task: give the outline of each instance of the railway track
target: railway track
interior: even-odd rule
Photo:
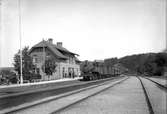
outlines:
[[[153,108],[150,101],[149,97],[143,82],[142,81],[139,77],[138,78],[140,81],[145,95],[146,100],[150,114],[154,114]]]
[[[132,87],[131,86],[137,82],[139,83],[136,85],[135,85],[139,90],[137,91],[140,91],[143,97],[143,105],[141,104],[142,107],[144,105],[146,112],[150,114],[166,114],[166,107],[163,102],[162,104],[161,102],[166,101],[166,100],[162,98],[161,99],[162,95],[166,95],[166,90],[161,87],[156,83],[148,79],[140,77],[136,77],[138,78],[137,80],[135,77],[131,78],[127,77],[123,77],[122,79],[119,79],[107,81],[103,83],[87,87],[77,90],[73,91],[63,94],[47,98],[40,101],[36,101],[36,102],[30,104],[26,104],[16,108],[8,110],[3,110],[2,114],[3,113],[22,114],[26,113],[31,114],[37,113],[44,114],[48,113],[51,114],[55,114],[60,113],[65,110],[70,109],[74,106],[74,107],[79,104],[83,102],[88,101],[88,98],[94,99],[95,101],[95,97],[99,95],[104,93],[108,90],[114,88],[118,90],[127,84],[129,86],[124,88]],[[131,94],[136,98],[137,98],[136,95]],[[125,106],[129,104],[123,103]],[[134,82],[131,80],[136,80],[136,82]],[[111,91],[112,95],[114,91]],[[116,91],[120,93],[122,91]],[[112,105],[116,105],[118,102],[115,104]],[[141,95],[137,95],[138,97]],[[128,81],[124,81],[127,80],[128,78]],[[111,99],[114,100],[115,102],[115,99]],[[141,101],[139,100],[138,100],[139,102]],[[139,103],[137,102],[136,102],[137,104]],[[130,88],[128,89],[131,90]],[[135,106],[135,101],[134,104]]]
[[[143,78],[147,79],[151,81],[160,87],[167,91],[167,87],[164,85],[158,82],[146,77]],[[167,85],[167,82],[166,83]]]
[[[67,110],[69,110],[75,107],[75,105],[78,109],[79,105],[78,107],[77,105],[84,102],[90,97],[93,98],[90,100],[94,99],[95,100],[97,99],[92,96],[96,96],[106,90],[107,91],[108,89],[112,89],[110,88],[114,86],[111,86],[107,88],[88,97],[77,101],[78,102],[75,102],[67,106],[55,111],[49,114],[62,114],[60,113],[65,114],[69,112]],[[141,84],[142,85],[140,85],[140,82],[139,84],[140,86],[142,86],[142,90],[144,91],[144,95],[143,96],[145,95],[146,99],[144,100],[146,100],[145,104],[146,104],[147,107],[148,105],[148,110],[150,111],[147,111],[151,114],[154,114],[153,107],[152,109],[151,103],[149,99],[149,97],[147,93],[147,89],[146,91],[145,87],[140,78],[137,78],[140,80]],[[126,113],[133,114],[133,112],[130,112],[126,111],[122,113]],[[120,87],[115,86],[117,87],[115,87],[114,85],[115,89],[118,88],[122,88]],[[115,94],[116,96],[116,94],[111,91],[111,93]],[[118,86],[122,84],[121,82]],[[118,100],[119,101],[114,104],[116,104],[120,101]],[[62,111],[66,110],[65,112]],[[87,113],[86,111],[84,114]],[[124,85],[123,83],[122,87]],[[119,107],[121,107],[120,104]],[[68,113],[71,114],[71,113],[72,112]],[[90,114],[92,113],[90,112],[89,112]],[[113,98],[112,100],[114,100]],[[87,102],[89,102],[88,100]],[[84,105],[86,105],[85,103]],[[127,103],[126,105],[128,105]],[[101,112],[99,113],[101,114]],[[107,113],[109,113],[108,111]],[[111,111],[110,113],[112,113]],[[120,111],[119,113],[121,113]],[[137,112],[136,114],[138,114]]]
[[[61,108],[52,112],[51,114],[56,114],[67,108],[72,106],[85,100],[89,98],[90,97],[92,97],[110,88],[118,84],[119,84],[128,79],[129,78],[126,78],[113,84],[103,89],[92,94],[88,96],[73,103],[71,103],[71,104]]]
[[[142,81],[144,80],[140,78],[142,77],[137,77],[140,81],[142,87],[145,97],[145,98],[149,112],[149,114],[160,114],[158,113],[162,114],[166,114],[166,111],[164,110],[158,109],[158,110],[154,107],[157,107],[155,103],[157,103],[153,101],[151,93],[150,94],[148,89],[151,89],[149,88],[144,84],[146,83]],[[60,112],[71,107],[76,104],[78,104],[83,101],[90,97],[91,97],[98,94],[99,93],[107,89],[112,88],[110,87],[109,87],[105,89],[90,96],[86,98],[79,100],[78,101],[71,104],[60,109],[55,111],[52,113],[50,114],[57,114],[62,113]],[[152,83],[153,83],[159,86],[159,82],[158,84],[153,81],[146,78],[148,80]],[[157,89],[159,89],[160,91],[164,91],[162,90],[161,89],[157,87]]]
[[[166,102],[162,102],[162,101],[166,101],[165,97],[164,96],[167,96],[167,94],[166,93],[167,91],[166,90],[167,90],[167,88],[163,85],[155,81],[145,77],[137,77],[140,80],[145,96],[150,114],[159,114],[160,112],[161,114],[166,114],[167,113],[167,111],[165,107],[166,107]],[[159,108],[157,108],[159,104],[161,104],[161,105],[164,104],[163,106],[165,106],[163,109],[161,106]],[[159,94],[159,96],[155,96],[154,93]],[[164,99],[161,99],[162,96],[164,97]],[[158,97],[160,100],[156,100]],[[154,90],[153,89],[151,90],[151,88],[153,88],[154,87]],[[150,83],[150,86],[147,85]],[[152,86],[151,86],[151,83],[152,83]],[[163,93],[164,93],[164,96],[163,96]],[[158,103],[158,102],[161,102],[161,103]],[[148,81],[150,82],[148,83]],[[154,91],[155,90],[155,92]],[[157,102],[157,101],[159,101]],[[147,82],[147,83],[146,83]],[[157,91],[157,92],[156,91]],[[161,94],[162,94],[162,95]]]
[[[68,85],[66,84],[67,85],[62,85],[61,83],[61,85],[57,87],[57,86],[46,88],[40,89],[36,89],[36,91],[32,90],[34,91],[29,91],[21,92],[13,94],[6,95],[4,96],[0,96],[0,110],[2,110],[6,108],[10,109],[11,108],[14,106],[14,107],[24,104],[28,104],[28,103],[36,101],[47,98],[48,97],[59,95],[64,93],[72,91],[83,88],[91,86],[101,84],[99,83],[103,83],[110,80],[113,80],[121,78],[122,77],[113,77],[105,79],[91,81],[85,82],[72,83]]]
[[[111,83],[111,81],[111,80],[103,82],[103,83],[98,84],[87,87],[80,89],[72,91],[62,94],[50,97],[40,100],[35,101],[30,103],[25,103],[25,104],[14,107],[8,108],[0,111],[0,113],[4,114],[5,113],[21,113],[19,112],[28,108],[29,110],[32,107],[36,106],[50,102],[58,100],[62,98],[77,94],[85,91],[91,91],[93,89],[99,88],[103,86],[104,88],[102,88],[94,92],[87,96],[85,96],[82,98],[68,105],[61,107],[60,106],[57,110],[56,108],[56,111],[59,111],[71,105],[81,101],[88,98],[89,97],[93,96],[115,85],[120,83],[128,78],[129,77],[124,77],[121,79],[113,79],[113,82],[112,83],[114,83],[108,86],[105,86],[103,85],[106,85],[110,83]],[[55,108],[54,111],[55,113]]]

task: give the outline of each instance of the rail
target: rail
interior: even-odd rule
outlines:
[[[149,98],[148,94],[144,85],[144,84],[140,78],[141,77],[136,77],[140,80],[141,84],[141,85],[143,89],[146,100],[149,111],[150,114],[154,114],[153,108]]]
[[[49,102],[55,100],[57,100],[61,98],[69,96],[75,94],[79,93],[83,91],[90,90],[97,87],[104,85],[108,83],[110,83],[110,81],[105,81],[105,82],[95,85],[83,88],[78,90],[70,91],[70,92],[55,96],[54,96],[44,99],[30,103],[21,105],[21,106],[16,107],[8,109],[5,109],[0,112],[1,113],[13,113],[17,111],[32,107],[36,105],[37,105]],[[55,111],[54,112],[54,113],[70,106],[82,101],[83,100],[95,95],[115,85],[120,83],[128,78],[129,77],[124,77],[124,78],[116,82],[110,86],[103,89],[84,98],[77,101],[71,104],[61,108]]]
[[[167,91],[167,87],[162,84],[159,83],[149,78],[145,77],[142,78],[144,78],[148,80],[149,80],[157,85]]]

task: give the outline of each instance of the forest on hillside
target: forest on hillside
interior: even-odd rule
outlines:
[[[107,67],[107,66],[112,67],[116,64],[120,63],[123,67],[128,69],[129,73],[136,73],[142,75],[142,74],[152,76],[159,76],[164,75],[165,70],[167,73],[167,53],[147,53],[145,54],[138,54],[127,56],[120,58],[112,58],[106,59],[102,62],[100,62],[100,64]],[[94,70],[97,63],[96,61],[84,61],[80,66],[82,72],[90,72]]]
[[[163,75],[166,70],[167,72],[167,53],[148,53],[146,54],[139,54],[128,56],[123,57],[119,59],[118,58],[118,62],[124,65],[124,67],[125,67],[131,70],[132,71],[136,72],[140,74],[152,75],[156,75],[158,76]]]

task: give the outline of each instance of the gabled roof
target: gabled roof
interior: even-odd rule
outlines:
[[[32,52],[34,48],[45,47],[46,47],[55,54],[58,58],[66,59],[69,57],[67,57],[62,53],[65,53],[75,55],[79,55],[74,53],[73,53],[69,51],[65,48],[61,46],[58,46],[54,44],[50,43],[47,41],[43,41],[45,40],[42,41],[35,45],[31,48],[30,53]]]
[[[80,56],[78,54],[71,52],[65,48],[61,46],[61,47],[54,44],[52,44],[54,47],[60,51],[62,51],[66,53],[71,53],[69,54]]]

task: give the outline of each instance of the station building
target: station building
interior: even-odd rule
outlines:
[[[33,63],[36,67],[35,71],[41,75],[41,80],[52,80],[66,78],[71,78],[78,77],[80,74],[80,64],[79,66],[80,61],[78,60],[77,56],[80,56],[79,55],[70,51],[63,47],[63,46],[62,42],[57,42],[57,44],[53,44],[53,38],[52,40],[51,38],[46,41],[44,40],[33,46],[30,50],[30,54],[33,59]],[[53,76],[49,76],[45,74],[42,68],[46,59],[47,59],[50,58],[54,59],[55,62],[56,60],[56,67],[55,72],[51,75]]]

